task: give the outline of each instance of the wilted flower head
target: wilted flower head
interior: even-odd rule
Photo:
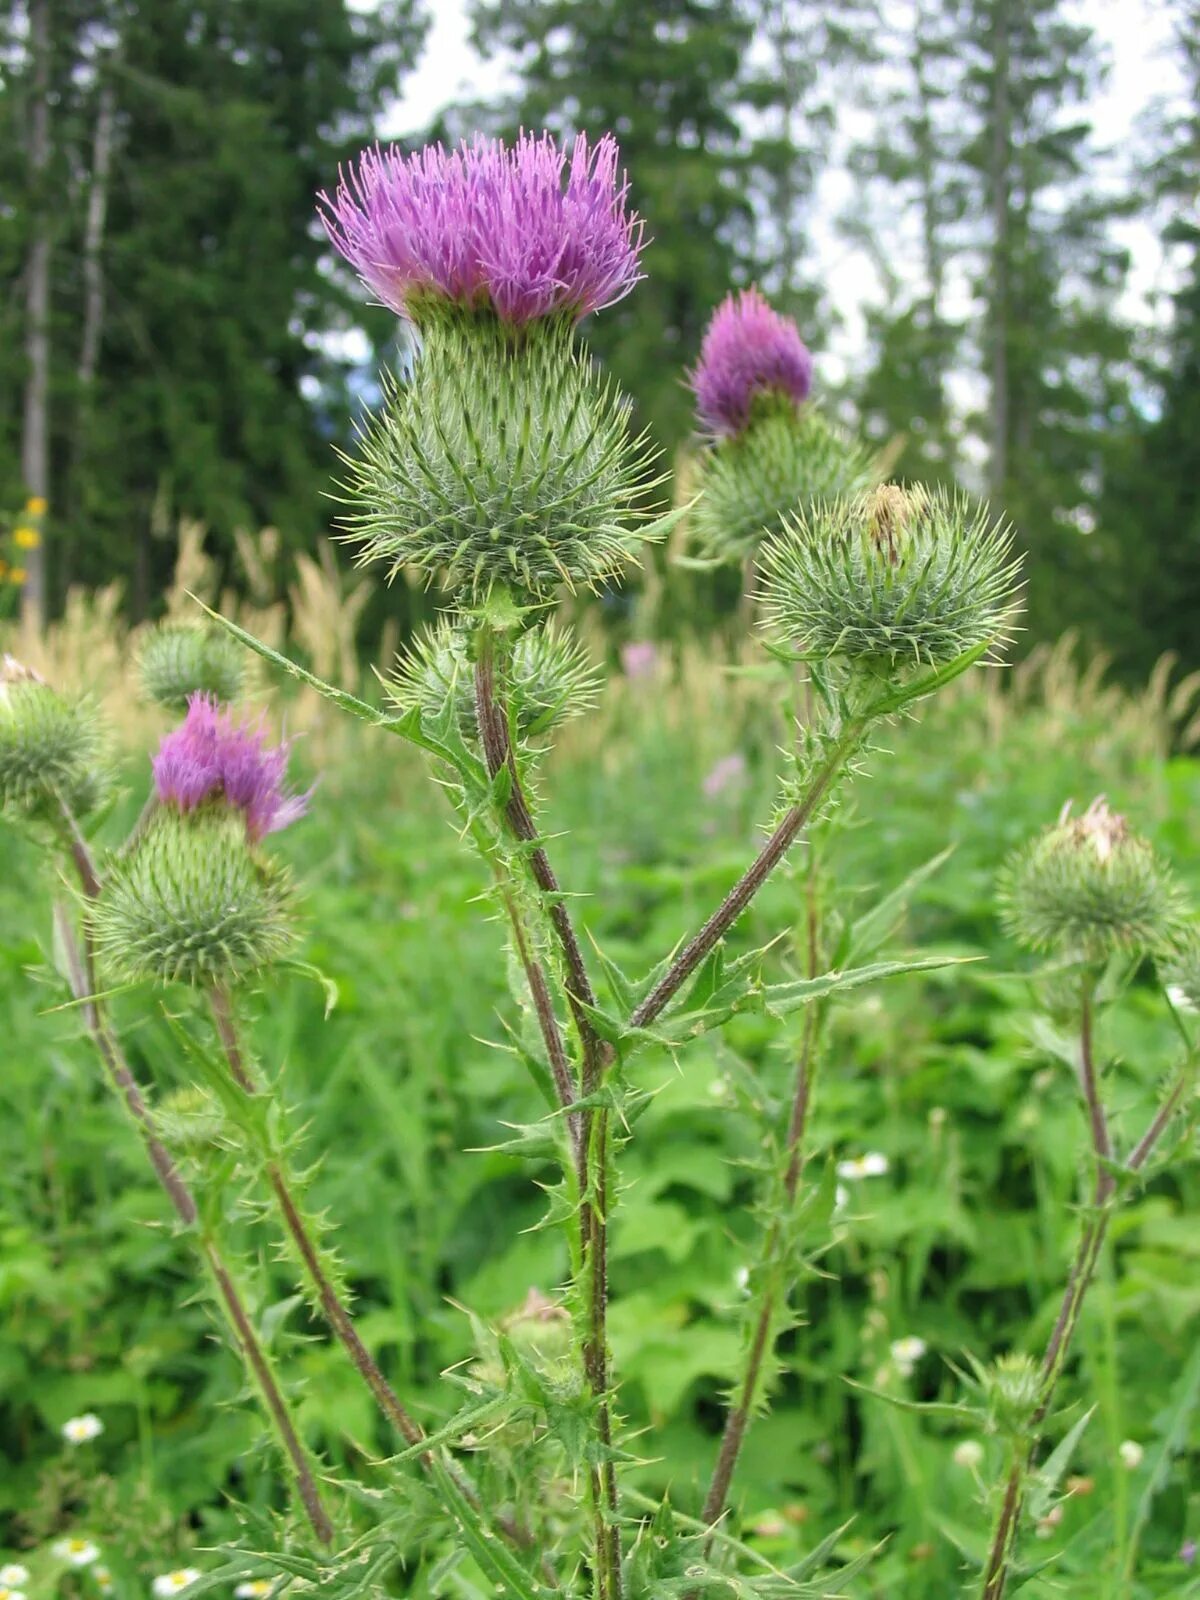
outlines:
[[[287,743],[268,749],[264,727],[238,723],[211,696],[197,693],[190,697],[184,724],[164,737],[152,764],[158,800],[187,814],[211,798],[220,797],[244,814],[248,836],[254,841],[287,826],[305,813],[311,791],[301,795],[288,792],[283,785],[291,746]]]
[[[1163,947],[1177,920],[1177,895],[1169,873],[1147,841],[1137,836],[1100,796],[1080,815],[1073,815],[1068,803],[1055,824],[1011,857],[1001,877],[1001,911],[1010,933],[1029,948],[1101,961],[1117,950],[1143,953]]]
[[[342,175],[335,195],[322,197],[323,219],[332,242],[386,305],[418,321],[440,302],[470,310],[490,308],[505,323],[516,326],[559,314],[577,320],[622,298],[637,283],[643,224],[627,207],[628,184],[619,170],[619,150],[611,134],[592,144],[581,132],[566,151],[549,135],[521,134],[513,146],[479,135],[448,152],[440,143],[408,156],[397,150],[369,149]]]
[[[839,659],[877,674],[947,665],[974,649],[1007,639],[1017,604],[1017,572],[1008,531],[957,495],[888,483],[871,492],[833,503],[817,503],[793,519],[766,547],[761,560],[766,617],[793,645],[818,659]]]
[[[779,397],[797,407],[805,401],[811,391],[813,360],[793,320],[775,311],[755,287],[727,296],[714,313],[703,339],[699,362],[690,376],[700,422],[706,431],[719,436],[738,435],[749,425],[756,403],[764,397]]]

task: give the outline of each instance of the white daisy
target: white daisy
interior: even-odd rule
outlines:
[[[973,1439],[967,1439],[960,1442],[953,1451],[953,1461],[957,1466],[974,1471],[982,1464],[985,1452],[981,1442]]]
[[[868,1152],[861,1156],[855,1157],[839,1162],[837,1166],[837,1176],[848,1181],[856,1181],[860,1179],[885,1175],[889,1169],[888,1157],[879,1152]]]
[[[98,1586],[102,1592],[107,1593],[113,1588],[113,1578],[111,1572],[106,1566],[98,1565],[94,1570],[93,1575]]]
[[[275,1581],[266,1579],[256,1579],[241,1583],[235,1588],[234,1593],[236,1600],[264,1600],[272,1593]]]
[[[1123,1466],[1129,1471],[1135,1471],[1142,1463],[1144,1456],[1144,1447],[1138,1442],[1128,1439],[1121,1442],[1118,1448],[1118,1453]]]
[[[199,1579],[202,1575],[198,1569],[182,1568],[155,1577],[152,1584],[153,1595],[160,1597],[172,1596],[181,1592]]]
[[[95,1414],[86,1413],[76,1417],[70,1418],[64,1423],[61,1431],[67,1442],[73,1445],[85,1443],[95,1439],[104,1432],[104,1425]]]
[[[17,1588],[0,1585],[0,1600],[27,1600],[25,1592]]]
[[[18,1563],[9,1563],[0,1566],[0,1584],[9,1589],[18,1588],[28,1581],[30,1574],[26,1567]]]
[[[891,1343],[890,1352],[893,1363],[902,1376],[911,1376],[917,1364],[926,1352],[927,1346],[924,1340],[916,1336],[907,1336]]]
[[[82,1568],[91,1565],[98,1559],[100,1552],[96,1544],[85,1538],[65,1538],[56,1542],[52,1548],[52,1552],[58,1559],[66,1561],[69,1565]]]

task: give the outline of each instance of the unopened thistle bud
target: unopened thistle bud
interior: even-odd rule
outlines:
[[[535,737],[586,711],[595,703],[600,680],[579,641],[553,620],[520,634],[503,668],[502,697],[512,707],[519,736]],[[469,636],[450,621],[445,619],[415,642],[410,654],[400,662],[387,692],[402,712],[418,706],[423,722],[432,723],[451,701],[462,737],[473,742],[478,738],[473,667],[469,655]]]
[[[593,588],[615,575],[640,544],[645,519],[638,509],[649,463],[645,443],[630,436],[628,403],[597,371],[574,337],[576,321],[625,295],[637,280],[642,225],[627,208],[627,186],[619,175],[615,142],[576,140],[569,157],[548,137],[522,136],[513,147],[481,138],[448,153],[439,146],[410,157],[367,151],[324,205],[329,237],[379,295],[418,326],[422,347],[410,380],[389,385],[382,415],[366,431],[346,487],[353,512],[346,520],[346,537],[360,547],[360,561],[384,560],[392,573],[415,568],[467,600],[479,600],[497,585],[540,600],[560,585]]]
[[[187,1153],[198,1153],[219,1143],[224,1127],[224,1115],[216,1098],[205,1088],[199,1085],[188,1085],[170,1092],[162,1098],[154,1112],[154,1123],[159,1134],[169,1144]]]
[[[1102,960],[1116,952],[1148,953],[1162,948],[1178,921],[1178,897],[1170,873],[1148,842],[1131,831],[1125,818],[1111,811],[1102,797],[1097,799],[1081,815],[1073,816],[1068,804],[1057,822],[1011,858],[1001,877],[1001,901],[1004,920],[1013,937],[1033,950],[1061,954],[1075,959]]]
[[[1010,532],[957,494],[889,484],[851,499],[816,505],[794,517],[764,550],[761,563],[766,617],[788,642],[815,659],[840,659],[878,676],[947,665],[973,649],[1007,640],[1017,611],[1017,563],[1012,557]]]
[[[877,477],[870,452],[841,431],[808,402],[812,381],[812,358],[792,320],[774,311],[756,289],[728,296],[712,318],[702,344],[700,360],[690,376],[700,427],[707,440],[699,456],[694,487],[702,494],[690,518],[701,554],[718,559],[741,560],[779,529],[783,516],[801,511],[814,500],[864,491]]]
[[[163,740],[153,766],[158,805],[131,851],[115,863],[94,911],[97,944],[105,969],[120,981],[223,983],[247,977],[283,955],[291,942],[293,889],[288,871],[258,848],[261,840],[304,814],[308,798],[284,789],[288,747],[267,748],[263,728],[238,724],[204,696],[193,696],[185,723]]]
[[[147,697],[171,709],[183,710],[194,693],[206,694],[225,704],[235,701],[242,691],[245,673],[242,649],[223,629],[196,621],[167,621],[150,630],[142,645],[138,659],[139,677]]]
[[[27,815],[50,815],[61,802],[79,816],[95,807],[105,786],[101,754],[101,741],[94,711],[88,705],[62,697],[31,670],[6,655],[0,658],[0,804]]]
[[[1043,1382],[1037,1362],[1031,1356],[1013,1352],[1000,1356],[983,1374],[984,1397],[988,1403],[993,1426],[1002,1435],[1020,1436],[1028,1426],[1041,1401]]]

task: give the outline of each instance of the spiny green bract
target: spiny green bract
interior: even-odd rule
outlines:
[[[1001,915],[1011,935],[1033,950],[1099,961],[1116,952],[1148,953],[1162,947],[1178,923],[1179,899],[1170,874],[1147,841],[1132,832],[1124,818],[1110,811],[1103,799],[1096,800],[1080,816],[1071,816],[1067,807],[1057,823],[1014,854],[1000,876]]]
[[[365,431],[346,488],[357,513],[345,519],[345,538],[359,545],[359,561],[385,560],[392,576],[405,567],[417,568],[466,600],[480,600],[494,586],[507,586],[525,598],[543,599],[560,585],[593,588],[615,575],[637,548],[645,519],[634,504],[645,489],[649,457],[643,441],[629,437],[629,403],[599,374],[566,323],[538,324],[524,330],[506,328],[488,314],[442,316],[429,323],[411,381],[389,384],[384,410]]]
[[[1020,1435],[1030,1422],[1040,1402],[1043,1382],[1038,1365],[1032,1357],[1017,1351],[1000,1356],[983,1374],[982,1384],[994,1427],[1003,1435]]]
[[[224,704],[232,703],[241,693],[245,675],[242,649],[234,639],[223,630],[194,621],[169,621],[156,626],[146,637],[139,652],[138,669],[141,683],[147,697],[171,709],[184,709],[191,694],[204,692]]]
[[[700,453],[690,490],[701,494],[690,520],[699,555],[732,562],[742,561],[782,527],[785,515],[803,512],[815,501],[864,492],[878,480],[872,452],[831,423],[814,406],[797,407],[768,397],[744,432],[714,442]]]
[[[198,1085],[188,1085],[175,1090],[164,1096],[154,1112],[154,1122],[160,1136],[168,1143],[185,1152],[198,1152],[217,1144],[224,1127],[224,1115],[218,1102],[208,1090]]]
[[[67,700],[32,674],[16,676],[0,673],[0,804],[29,815],[52,813],[61,799],[75,815],[84,815],[98,803],[104,787],[100,736],[92,707]]]
[[[888,484],[852,499],[819,504],[796,516],[765,548],[761,560],[766,618],[797,648],[817,659],[840,658],[887,676],[901,669],[945,666],[970,650],[1008,638],[1016,614],[1018,563],[1012,557],[1010,532],[956,494]]]
[[[552,620],[520,634],[502,671],[501,694],[514,711],[517,730],[523,736],[537,736],[592,707],[598,695],[599,676],[578,640]],[[418,706],[423,722],[431,722],[442,714],[448,700],[452,699],[461,735],[469,741],[477,738],[473,668],[469,656],[469,635],[447,618],[416,641],[410,654],[399,662],[387,692],[403,712]]]
[[[291,941],[292,886],[288,871],[248,844],[244,817],[217,804],[184,815],[165,805],[156,811],[129,855],[116,861],[94,911],[97,944],[105,971],[120,982],[226,983],[251,974],[284,954]]]

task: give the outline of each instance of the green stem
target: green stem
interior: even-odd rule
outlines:
[[[196,1230],[199,1214],[195,1199],[172,1157],[156,1133],[150,1112],[96,993],[94,949],[85,907],[82,951],[66,910],[56,905],[54,913],[73,994],[81,1006],[86,1027],[112,1085],[137,1130],[151,1164],[183,1228]],[[215,1241],[208,1235],[200,1240],[201,1255],[224,1309],[233,1339],[256,1385],[283,1454],[293,1473],[296,1492],[316,1538],[325,1546],[333,1542],[334,1529],[319,1492],[309,1456],[295,1428],[289,1408],[243,1304],[240,1294]],[[90,855],[72,816],[63,808],[71,847],[86,898],[93,899],[100,886]]]
[[[577,1156],[581,1186],[580,1249],[586,1324],[582,1350],[583,1368],[596,1407],[596,1432],[600,1459],[588,1470],[594,1532],[594,1600],[622,1600],[623,1584],[618,1481],[613,1456],[613,1431],[607,1337],[608,1269],[608,1169],[612,1155],[609,1110],[592,1105],[585,1110],[579,1124]],[[489,778],[508,773],[508,795],[503,808],[505,825],[523,851],[548,922],[561,950],[567,1001],[579,1040],[581,1057],[580,1090],[585,1101],[598,1095],[611,1056],[592,1027],[588,1011],[597,1005],[576,932],[523,789],[506,711],[496,693],[496,638],[485,624],[476,633],[475,691],[477,723]]]

